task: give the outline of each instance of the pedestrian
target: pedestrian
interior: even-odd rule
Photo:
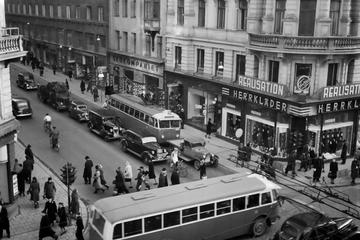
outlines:
[[[209,118],[208,121],[206,128],[206,133],[205,137],[210,139],[211,138],[211,134],[213,126],[213,124],[211,122],[211,118]]]
[[[185,112],[183,108],[181,106],[181,109],[179,113],[179,117],[181,118],[181,129],[184,129],[185,119]]]
[[[80,85],[80,89],[82,94],[84,94],[85,89],[86,87],[85,86],[85,82],[82,78]]]
[[[244,148],[244,150],[246,154],[245,161],[246,159],[247,165],[248,167],[251,160],[252,150],[250,144],[251,143],[247,143],[247,144]]]
[[[56,188],[54,182],[53,182],[51,177],[49,177],[47,182],[45,182],[44,187],[44,198],[49,199],[53,199],[55,198]]]
[[[3,204],[4,203],[0,202],[0,240],[3,236],[3,231],[5,230],[7,234],[7,237],[10,238],[10,224],[8,214],[8,212],[6,208]]]
[[[176,146],[171,153],[170,158],[171,162],[170,166],[175,168],[176,167],[178,166],[179,158],[179,150]]]
[[[154,181],[154,185],[157,185],[156,176],[154,168],[153,159],[154,158],[150,157],[148,163],[148,170],[149,174],[148,175],[149,179],[153,179]]]
[[[171,184],[174,185],[180,184],[180,180],[179,171],[177,167],[175,167],[172,172],[170,180],[171,180]]]
[[[52,66],[53,74],[56,75],[56,71],[57,67],[56,64],[53,64]]]
[[[30,194],[30,200],[33,201],[34,207],[34,208],[38,208],[39,206],[39,202],[40,186],[38,182],[36,177],[33,177],[28,190],[27,193],[28,194]]]
[[[40,76],[41,77],[42,77],[44,73],[44,65],[42,62],[39,64]]]
[[[328,177],[331,179],[331,184],[334,184],[334,179],[336,179],[338,170],[338,164],[336,160],[337,159],[332,159],[331,163],[330,164]]]
[[[355,179],[359,177],[359,173],[360,169],[359,160],[356,158],[355,157],[351,164],[351,177],[352,179],[351,184],[354,185],[355,185]]]
[[[91,184],[92,172],[93,163],[89,156],[86,156],[85,159],[85,164],[84,168],[83,177],[86,185],[87,184]]]
[[[100,189],[103,193],[105,191],[105,187],[101,184],[101,174],[99,168],[99,167],[97,164],[95,167],[95,171],[93,183],[93,186],[95,189],[94,193],[96,194]]]
[[[68,217],[66,211],[64,204],[61,202],[59,202],[59,206],[57,212],[59,223],[58,221],[59,228],[60,226],[61,231],[60,235],[64,234],[66,231],[65,227],[67,226]]]
[[[313,165],[314,169],[313,176],[313,183],[315,183],[315,184],[320,181],[320,180],[322,169],[323,155],[319,156],[319,157],[314,159]]]
[[[34,73],[36,66],[35,59],[33,59],[31,63],[31,66]]]
[[[47,214],[45,213],[43,213],[40,223],[39,234],[39,240],[41,240],[46,237],[51,237],[56,240],[58,237],[53,229],[52,229],[50,220]]]
[[[22,164],[21,165],[16,157],[14,160],[15,161],[14,164],[12,172],[14,174],[19,174],[22,170],[23,169]]]
[[[80,214],[78,216],[77,214],[76,223],[76,230],[75,235],[77,240],[84,240],[83,233],[83,231],[84,227],[82,218]]]
[[[89,90],[92,94],[92,82],[91,78],[88,82],[87,90],[85,91],[89,92]]]
[[[292,173],[292,178],[294,178],[296,174],[295,172],[296,158],[296,154],[295,150],[292,150],[288,157],[287,161],[287,165],[285,171],[285,177],[290,170]]]
[[[108,190],[109,188],[109,186],[106,181],[104,177],[104,173],[103,168],[101,164],[100,165],[99,163],[98,168],[100,172],[100,176],[101,184],[107,188]]]
[[[159,176],[159,179],[158,188],[164,187],[168,186],[167,171],[166,168],[163,168]]]
[[[116,174],[115,179],[113,182],[115,186],[115,191],[116,191],[115,195],[119,195],[123,193],[129,193],[128,189],[126,188],[125,183],[124,177],[120,167],[119,166],[116,170]]]
[[[70,209],[69,208],[71,216],[74,217],[78,214],[79,214],[80,205],[79,202],[79,197],[77,189],[73,189],[71,194]]]
[[[301,169],[304,169],[304,172],[307,172],[309,165],[309,154],[307,152],[303,152],[301,155],[301,163],[299,168],[298,171],[301,171]]]
[[[93,94],[94,102],[97,102],[99,95],[97,87],[95,86],[93,90]]]
[[[68,91],[69,91],[69,84],[67,78],[65,80],[65,84]]]
[[[30,183],[31,181],[31,176],[33,168],[33,163],[31,159],[30,158],[26,158],[26,159],[23,163],[23,172],[25,180],[25,182]]]
[[[68,75],[70,82],[72,79],[73,75],[73,71],[71,70],[69,70]]]
[[[129,182],[130,186],[128,187],[130,188],[134,187],[132,185],[132,180],[133,176],[132,167],[128,161],[126,161],[124,172],[124,174],[125,182]]]
[[[347,145],[345,140],[342,147],[341,156],[342,161],[341,164],[345,164],[346,163],[347,149]]]
[[[200,163],[199,172],[200,170],[200,179],[205,179],[207,178],[206,171],[206,165],[205,160],[201,160]]]
[[[53,199],[49,198],[45,204],[45,206],[42,212],[47,214],[49,219],[50,225],[53,225],[55,220],[56,220],[57,212],[57,207],[56,203]]]
[[[34,160],[34,156],[32,151],[31,146],[29,143],[25,149],[25,158],[29,158],[30,160]]]
[[[136,186],[136,190],[139,191],[141,190],[143,182],[144,182],[144,179],[145,177],[143,173],[144,169],[143,166],[140,166],[138,170],[138,173],[136,178],[134,179],[137,180]]]
[[[24,169],[19,173],[17,175],[19,196],[25,196],[25,190],[26,174]]]

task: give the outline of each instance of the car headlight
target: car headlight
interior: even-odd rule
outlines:
[[[164,135],[161,135],[161,138],[164,139]]]
[[[154,155],[156,153],[153,151],[151,151],[151,154]]]
[[[110,129],[110,132],[113,132],[113,129]]]
[[[63,102],[58,103],[61,105],[63,105]]]
[[[202,158],[203,157],[204,160],[206,158],[206,154],[203,154]]]
[[[178,134],[176,134],[176,138],[179,138],[181,136]]]

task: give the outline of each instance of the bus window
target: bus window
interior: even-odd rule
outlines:
[[[113,231],[113,239],[120,238],[122,238],[122,224],[120,223],[118,224],[116,224]]]
[[[150,124],[150,117],[147,115],[145,115],[145,122],[149,124]]]
[[[217,215],[221,215],[227,213],[229,213],[231,211],[230,206],[231,208],[231,204],[230,200],[225,200],[227,201],[222,201],[217,203]]]
[[[270,192],[265,192],[267,193],[262,193],[261,198],[261,203],[262,205],[265,204],[271,203],[271,196]]]
[[[144,115],[145,117],[144,113],[140,112],[140,114],[139,119],[143,121],[144,121]]]
[[[241,198],[237,198],[233,199],[233,211],[237,211],[245,209],[245,197],[239,197]]]
[[[148,124],[152,126],[154,126],[154,118],[150,117],[148,121]]]
[[[249,208],[254,207],[259,205],[259,201],[260,195],[258,194],[252,194],[254,195],[249,195],[248,198],[248,203],[247,208]]]
[[[170,121],[168,120],[162,120],[159,122],[160,128],[170,128]]]
[[[170,122],[171,128],[180,128],[180,121],[178,120],[171,120]]]
[[[124,111],[125,113],[129,113],[129,108],[130,110],[129,106],[125,105],[124,107]]]
[[[139,219],[135,220],[127,222],[124,223],[124,237],[130,236],[142,233],[142,219]]]
[[[135,118],[138,118],[139,120],[139,111],[137,110],[136,109],[134,114]]]
[[[135,109],[131,108],[130,109],[129,115],[134,116],[134,110]]]
[[[144,221],[145,228],[145,232],[148,232],[156,230],[161,229],[162,224],[161,219],[161,215],[155,215],[157,216],[153,216],[145,218],[145,223]]]
[[[167,227],[178,225],[180,224],[180,211],[176,211],[176,212],[165,213],[164,216],[164,225],[165,229]]]
[[[115,108],[119,109],[120,107],[120,103],[117,101],[115,101]]]
[[[158,120],[154,118],[151,118],[153,122],[153,126],[156,128],[158,128]]]
[[[93,220],[93,224],[100,233],[103,234],[104,227],[105,223],[105,219],[96,211],[95,210]]]
[[[123,104],[120,105],[120,110],[123,111],[125,110],[125,105]]]
[[[208,204],[200,206],[200,219],[202,219],[212,217],[214,216],[214,209],[215,207],[213,203],[212,204]]]
[[[182,222],[185,223],[195,221],[197,220],[197,207],[194,207],[190,208],[182,210]]]

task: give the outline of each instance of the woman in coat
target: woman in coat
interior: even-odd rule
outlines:
[[[79,198],[78,194],[77,189],[74,189],[71,194],[70,210],[70,214],[71,213],[74,218],[79,212],[80,205],[79,204]]]
[[[93,183],[93,187],[95,188],[94,194],[95,192],[95,194],[100,190],[104,192],[105,191],[105,187],[101,184],[101,175],[98,164],[95,168],[96,169],[95,171]]]
[[[41,219],[39,231],[39,240],[41,240],[46,237],[51,237],[55,239],[58,239],[58,237],[55,232],[51,227],[51,223],[49,218],[47,214],[45,213],[42,217]]]
[[[54,200],[50,198],[45,204],[45,207],[43,211],[42,212],[47,214],[50,222],[52,225],[56,219],[57,211],[57,206]]]
[[[355,184],[355,180],[358,176],[359,178],[359,172],[360,168],[359,164],[359,160],[355,158],[352,162],[351,165],[351,176],[352,180],[351,184],[353,185]]]
[[[206,172],[206,164],[204,160],[202,160],[200,164],[200,169],[199,167],[200,175],[200,179],[203,179],[207,177]]]
[[[330,167],[328,176],[331,180],[331,184],[334,184],[334,180],[337,176],[338,166],[338,164],[335,159],[332,159],[331,164],[330,162]]]
[[[173,172],[172,172],[170,180],[171,180],[171,184],[174,185],[180,184],[180,180],[179,171],[177,168],[174,168]]]
[[[125,182],[129,182],[130,185],[129,188],[132,188],[132,180],[133,176],[132,167],[128,161],[126,161],[124,172],[124,174]]]
[[[85,81],[83,80],[82,79],[80,85],[81,93],[84,94],[85,88],[86,90]]]
[[[34,208],[38,208],[39,206],[39,202],[40,186],[38,182],[36,177],[33,177],[29,188],[27,192],[29,194],[30,192],[30,201],[31,199],[34,203]]]
[[[59,224],[58,222],[60,229],[61,227],[61,233],[62,235],[65,231],[66,232],[65,228],[67,225],[67,215],[66,210],[63,203],[61,202],[60,201],[59,206],[57,213],[59,218]]]
[[[124,193],[129,193],[129,192],[125,185],[124,178],[123,173],[122,175],[121,169],[119,166],[118,169],[116,171],[116,176],[114,181],[112,182],[115,184],[116,194],[117,195]]]
[[[154,179],[154,185],[157,185],[156,177],[154,169],[154,165],[151,157],[150,156],[148,163],[148,170],[149,174],[148,175],[149,179]]]
[[[163,187],[169,186],[168,185],[167,173],[166,168],[163,168],[159,176],[159,181],[158,188]]]
[[[83,234],[84,224],[83,226],[83,221],[81,215],[78,215],[76,219],[76,231],[75,235],[77,240],[84,240]]]

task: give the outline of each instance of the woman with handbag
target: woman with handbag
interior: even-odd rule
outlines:
[[[335,159],[332,159],[331,164],[330,162],[330,167],[329,171],[328,176],[331,180],[331,184],[334,184],[334,180],[337,176],[338,166],[338,164]]]
[[[28,190],[27,193],[30,194],[30,200],[34,202],[34,208],[38,208],[39,206],[39,200],[40,186],[38,182],[36,177],[33,177]]]

